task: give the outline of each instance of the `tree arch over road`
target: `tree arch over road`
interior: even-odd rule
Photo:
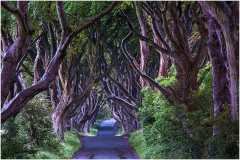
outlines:
[[[176,101],[185,106],[190,113],[199,109],[191,98],[192,91],[197,93],[208,71],[212,71],[213,78],[218,77],[213,83],[213,94],[215,115],[222,110],[224,104],[232,107],[231,117],[238,120],[238,93],[238,57],[236,53],[239,51],[238,40],[238,27],[230,17],[237,21],[237,2],[230,4],[223,2],[138,2],[131,3],[127,2],[14,2],[2,2],[2,21],[6,22],[1,29],[2,54],[1,87],[1,119],[3,123],[12,116],[16,117],[26,103],[37,95],[50,100],[53,111],[51,116],[58,138],[63,138],[63,132],[67,123],[81,132],[87,132],[101,110],[103,106],[108,106],[111,113],[124,132],[140,128],[139,120],[135,115],[141,107],[142,98],[141,90],[148,87],[156,88],[156,92],[160,92],[171,105]],[[172,86],[165,86],[159,83],[155,78],[168,77],[171,72],[173,67],[176,71],[176,84]],[[213,58],[221,60],[221,64],[215,63]],[[210,60],[212,67],[207,68],[206,63]],[[229,21],[230,26],[224,25],[223,21]],[[219,6],[225,6],[226,14]],[[219,10],[223,18],[217,16]],[[225,70],[224,74],[220,74],[219,70]],[[226,72],[229,67],[230,73]],[[184,121],[183,126],[187,129]],[[53,16],[49,17],[51,11]],[[80,11],[79,8],[86,8]],[[220,88],[224,86],[224,90]]]

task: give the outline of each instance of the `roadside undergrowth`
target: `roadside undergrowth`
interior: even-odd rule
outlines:
[[[79,134],[77,131],[73,130],[64,132],[65,140],[61,142],[59,142],[59,146],[57,147],[55,152],[52,150],[47,150],[43,149],[40,151],[36,153],[35,158],[38,159],[68,159],[72,158],[73,154],[79,149],[81,148],[81,144],[79,138]]]
[[[130,135],[129,141],[130,145],[134,148],[137,153],[141,158],[145,156],[143,154],[146,148],[146,143],[144,141],[143,130],[138,130],[134,132],[132,132],[130,133],[131,137]]]

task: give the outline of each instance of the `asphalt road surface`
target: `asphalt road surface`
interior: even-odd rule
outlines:
[[[128,140],[129,136],[114,136],[117,131],[117,127],[116,123],[114,119],[109,119],[111,120],[106,120],[100,123],[98,134],[98,136],[92,137],[86,137],[81,136],[80,139],[82,144],[82,148],[76,152],[75,153],[73,157],[73,159],[139,159],[139,157],[133,148],[129,145]]]

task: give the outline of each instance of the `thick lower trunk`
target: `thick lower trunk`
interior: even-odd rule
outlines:
[[[29,23],[28,10],[28,2],[22,2],[18,1],[17,6],[17,8],[12,7],[11,8],[9,4],[5,2],[1,2],[2,7],[6,9],[9,13],[14,14],[11,16],[15,16],[17,24],[18,33],[17,37],[12,45],[8,45],[7,38],[6,30],[5,32],[1,27],[1,40],[3,47],[2,59],[1,80],[1,107],[3,107],[3,105],[8,95],[9,91],[10,88],[17,79],[17,73],[19,69],[18,65],[20,65],[21,61],[21,60],[26,52],[31,39],[31,37],[34,31],[31,28]],[[13,10],[17,10],[19,11],[14,13]],[[20,14],[18,13],[20,13],[25,16],[20,16]]]
[[[48,67],[48,68],[43,76],[39,82],[23,91],[22,91],[13,98],[12,101],[7,104],[2,110],[1,115],[1,120],[3,124],[8,118],[9,118],[15,114],[19,112],[18,111],[22,109],[24,105],[36,95],[41,92],[47,89],[49,85],[55,77],[57,74],[60,64],[66,53],[65,52],[63,53],[58,52],[53,59]],[[59,58],[61,54],[62,56],[63,57]]]
[[[55,116],[53,120],[53,125],[54,133],[55,133],[57,138],[60,140],[64,140],[64,128],[63,121],[60,116],[55,117],[57,116]]]
[[[226,45],[227,57],[229,67],[230,77],[230,84],[231,104],[232,110],[231,114],[233,119],[238,119],[239,98],[238,94],[239,90],[239,55],[238,57],[239,51],[239,2],[233,2],[229,5],[225,2],[218,2],[210,1],[208,2],[203,2],[202,6],[204,5],[208,6],[204,8],[209,8],[215,17],[219,24],[223,33]],[[228,7],[223,7],[221,6],[225,5]]]
[[[231,103],[231,98],[230,89],[229,83],[227,66],[227,62],[225,59],[222,49],[222,44],[220,34],[221,30],[219,25],[212,13],[206,6],[203,2],[199,3],[201,4],[205,18],[204,16],[205,23],[208,29],[209,35],[208,49],[209,53],[210,61],[212,65],[212,69],[213,83],[212,82],[213,90],[214,111],[214,117],[218,116],[219,112],[223,111],[223,105],[230,105]],[[214,135],[221,133],[220,132],[216,126],[214,126],[213,136]]]
[[[63,116],[65,107],[66,107],[68,102],[69,96],[63,93],[63,94],[59,103],[57,106],[57,107],[54,112],[53,115],[52,119],[53,121],[54,132],[57,134],[57,138],[59,139],[63,139],[64,138],[63,135],[63,121],[64,123]]]
[[[121,130],[123,133],[127,133],[125,125],[121,125]]]
[[[87,125],[88,121],[86,120],[84,120],[78,124],[77,130],[80,132],[85,133],[89,133],[88,124]]]
[[[197,109],[195,105],[196,104],[191,103],[191,99],[189,99],[189,97],[192,89],[193,90],[197,90],[199,87],[197,79],[198,68],[197,70],[194,66],[187,63],[182,63],[180,68],[179,62],[178,64],[176,60],[174,63],[174,64],[177,71],[177,77],[176,77],[178,81],[177,82],[176,88],[175,91],[177,92],[173,93],[177,98],[180,102],[180,103],[184,104],[188,107],[188,111],[191,112],[196,110]]]
[[[60,137],[61,133],[60,134],[61,131],[61,123],[62,123],[60,120],[56,121],[58,120],[54,120],[53,123],[54,132],[59,140],[60,138],[61,140],[61,135]]]
[[[9,93],[7,97],[3,106],[5,106],[14,96],[14,86],[13,84],[10,88]]]
[[[215,48],[214,46],[210,44],[212,46],[209,46],[209,53],[210,59],[212,66],[213,84],[212,82],[213,90],[214,109],[214,114],[216,117],[218,113],[222,111],[223,107],[223,105],[230,105],[231,100],[231,96],[229,88],[229,83],[227,70],[227,66],[226,61],[222,52],[220,52],[218,47]]]
[[[63,141],[64,139],[64,126],[63,121],[60,125],[59,129],[58,127],[57,135],[57,139],[59,139]]]
[[[76,125],[76,129],[80,132],[83,132],[84,134],[84,126],[87,121],[86,117],[84,116],[86,115],[81,115],[85,117],[81,117],[80,121],[78,121]]]

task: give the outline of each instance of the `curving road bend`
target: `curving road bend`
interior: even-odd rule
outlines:
[[[133,148],[129,145],[128,140],[129,136],[114,136],[117,131],[117,127],[116,122],[114,119],[109,119],[111,120],[106,120],[101,122],[99,126],[98,136],[94,137],[80,137],[81,142],[82,144],[82,148],[76,152],[75,153],[73,157],[73,159],[139,159],[139,157]]]

